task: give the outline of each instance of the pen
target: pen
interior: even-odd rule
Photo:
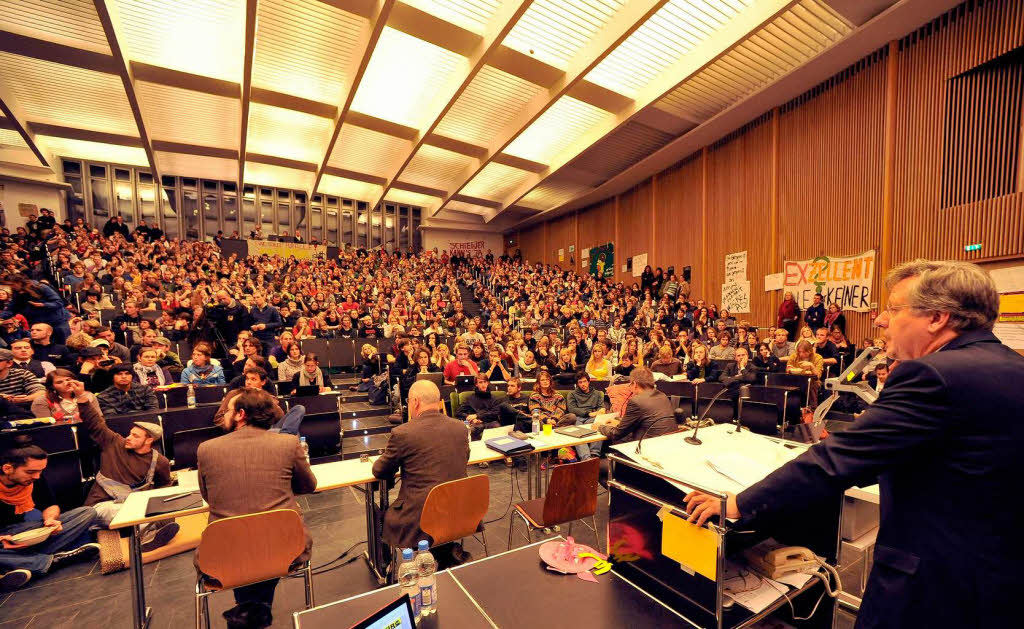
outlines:
[[[195,491],[190,491],[183,493],[174,495],[164,499],[162,502],[169,502],[181,498],[189,496],[194,495]]]

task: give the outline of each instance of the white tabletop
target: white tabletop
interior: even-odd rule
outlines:
[[[189,510],[146,517],[145,512],[149,498],[156,496],[180,494],[185,491],[199,490],[197,470],[181,470],[176,473],[179,486],[131,493],[110,525],[111,530],[208,511],[208,505]],[[317,492],[370,483],[376,480],[372,473],[372,467],[378,456],[371,456],[367,462],[354,459],[312,465],[311,468],[317,480]],[[487,447],[484,441],[510,433],[510,426],[484,430],[481,440],[470,443],[469,465],[500,460],[506,458],[502,454]],[[605,438],[600,433],[581,439],[576,439],[556,433],[550,435],[539,435],[528,440],[539,452],[554,450],[561,447],[601,441]]]

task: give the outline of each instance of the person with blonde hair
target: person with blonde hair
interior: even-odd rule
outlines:
[[[606,346],[602,343],[595,343],[592,348],[590,357],[584,369],[591,379],[596,380],[605,381],[610,379],[612,368],[611,362],[605,357],[606,353]]]

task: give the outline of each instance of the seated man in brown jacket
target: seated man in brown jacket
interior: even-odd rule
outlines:
[[[197,455],[199,484],[202,495],[210,507],[209,522],[224,518],[278,509],[290,509],[301,512],[294,495],[314,492],[317,482],[296,436],[268,431],[275,420],[276,399],[263,390],[246,388],[229,400],[223,420],[227,434],[205,442],[199,446]],[[269,613],[278,579],[233,589],[237,610],[263,605]],[[309,559],[312,541],[307,529],[305,551],[294,561],[298,563]]]
[[[398,497],[385,514],[382,541],[399,548],[415,548],[419,540],[431,538],[419,528],[420,517],[427,495],[436,485],[465,477],[469,456],[469,442],[466,425],[445,415],[439,410],[441,402],[439,388],[429,380],[419,380],[411,386],[408,398],[410,422],[395,427],[390,434],[385,451],[373,464],[373,475],[378,479],[392,480],[396,472],[401,471],[401,486]]]
[[[630,387],[633,391],[619,420],[599,426],[598,430],[607,437],[611,444],[638,440],[645,436],[654,437],[675,432],[678,428],[671,402],[667,396],[655,388],[655,384],[651,370],[645,367],[636,367],[630,375]]]

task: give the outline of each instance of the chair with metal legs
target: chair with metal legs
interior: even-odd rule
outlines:
[[[210,629],[208,597],[215,592],[254,584],[272,579],[301,574],[304,580],[306,610],[315,606],[311,564],[307,559],[294,571],[291,566],[305,550],[305,529],[298,513],[290,508],[269,511],[221,519],[209,524],[203,533],[197,552],[199,574],[197,578],[195,594],[196,629]]]
[[[420,520],[420,529],[431,537],[434,546],[456,541],[468,537],[476,537],[476,532],[480,533],[480,541],[484,548],[485,556],[489,554],[485,533],[480,527],[489,506],[489,476],[480,474],[436,485],[430,492],[424,504]]]
[[[511,551],[516,516],[527,525],[526,539],[532,544],[532,531],[548,529],[558,525],[569,523],[568,535],[572,534],[572,524],[578,519],[594,533],[598,547],[600,543],[596,521],[597,493],[600,459],[592,458],[585,461],[558,466],[552,471],[547,493],[544,497],[517,503],[509,517],[509,530],[508,547]],[[587,524],[586,518],[591,520],[591,524]]]

